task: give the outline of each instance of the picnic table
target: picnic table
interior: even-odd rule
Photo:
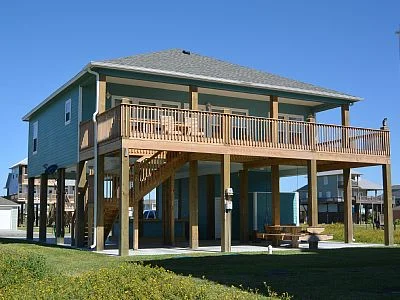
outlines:
[[[279,246],[281,241],[286,240],[290,240],[293,248],[299,248],[299,238],[303,235],[301,226],[287,225],[276,225],[272,226],[264,225],[265,233],[257,233],[257,238],[259,238],[267,240],[271,240],[274,246]]]

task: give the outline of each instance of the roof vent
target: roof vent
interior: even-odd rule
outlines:
[[[183,49],[182,53],[188,55],[190,55],[190,51],[184,50]]]

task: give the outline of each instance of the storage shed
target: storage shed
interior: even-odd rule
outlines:
[[[18,208],[19,205],[16,203],[7,199],[0,197],[0,230],[17,230],[17,226]]]

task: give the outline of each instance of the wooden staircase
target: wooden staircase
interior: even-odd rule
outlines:
[[[150,157],[146,156],[139,159],[133,164],[130,167],[130,180],[133,184],[133,188],[131,188],[129,198],[129,207],[135,207],[135,201],[139,201],[147,194],[167,179],[178,169],[188,162],[188,153],[178,152],[159,151]],[[104,204],[104,239],[106,240],[112,228],[114,223],[117,219],[119,214],[119,197],[115,196],[110,199],[105,199]],[[85,243],[88,242],[89,209],[88,208],[88,202],[85,203]],[[115,182],[113,188],[117,189],[119,182]]]
[[[178,152],[158,151],[152,157],[137,160],[134,164],[133,172],[133,176],[131,179],[134,183],[133,196],[130,197],[130,206],[134,206],[135,201],[138,201],[167,179],[178,169],[188,162],[189,157],[187,152]]]

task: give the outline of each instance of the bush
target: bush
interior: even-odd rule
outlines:
[[[2,247],[0,250],[0,288],[14,284],[23,282],[35,279],[43,279],[47,273],[48,269],[46,265],[45,257],[42,255],[22,249],[18,249],[17,253],[14,249],[6,247]]]
[[[140,264],[125,264],[118,267],[97,270],[89,272],[76,276],[59,276],[49,277],[39,281],[30,282],[26,284],[16,285],[6,287],[0,290],[0,298],[9,299],[18,299],[22,298],[35,299],[105,299],[111,300],[114,299],[249,299],[264,298],[264,297],[231,287],[227,287],[215,284],[206,280],[202,280],[189,277],[180,276],[159,267],[144,266]]]

